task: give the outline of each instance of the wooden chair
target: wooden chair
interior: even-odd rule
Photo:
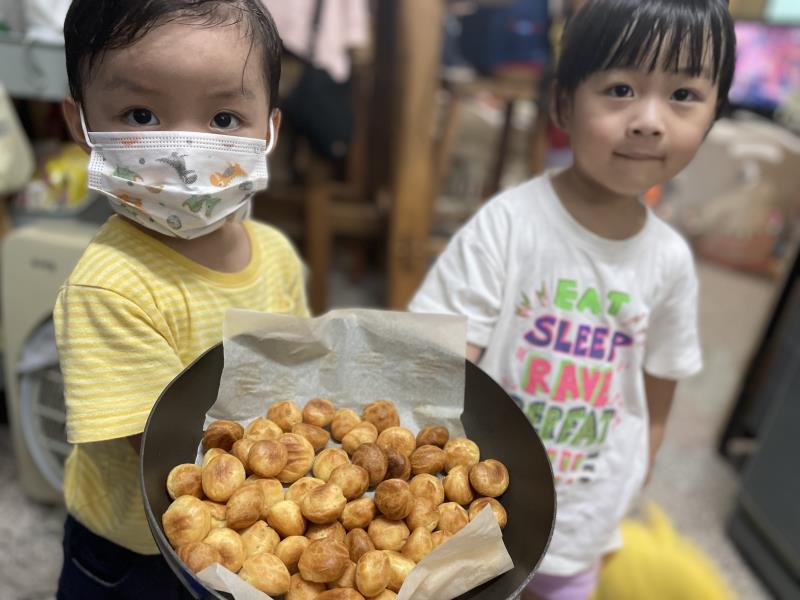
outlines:
[[[300,146],[303,167],[299,182],[286,186],[275,186],[268,191],[266,201],[256,203],[256,216],[262,216],[302,242],[310,273],[309,298],[312,311],[318,315],[328,308],[328,279],[335,238],[346,238],[356,243],[367,241],[381,243],[385,256],[386,292],[384,304],[389,308],[403,309],[421,280],[428,266],[428,249],[434,175],[434,107],[439,71],[443,0],[398,0],[394,2],[374,2],[374,58],[369,64],[357,66],[355,86],[356,132],[340,177],[335,177],[336,167]],[[363,247],[354,253],[363,257]]]

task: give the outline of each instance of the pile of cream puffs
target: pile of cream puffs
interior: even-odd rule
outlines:
[[[348,408],[338,408],[330,400],[315,397],[302,410],[288,399],[271,405],[266,416],[255,419],[246,428],[226,419],[212,422],[203,434],[203,465],[181,464],[172,469],[165,484],[173,501],[162,517],[163,531],[188,569],[198,572],[216,561],[271,596],[285,595],[286,600],[354,600],[395,598],[406,576],[426,554],[457,532],[488,504],[501,528],[505,527],[508,515],[498,499],[510,485],[507,468],[496,459],[481,460],[479,446],[465,437],[450,439],[447,428],[436,426],[423,429],[416,435],[400,425],[399,414],[391,401],[379,400],[366,406],[361,415]],[[331,438],[341,446],[329,448]]]

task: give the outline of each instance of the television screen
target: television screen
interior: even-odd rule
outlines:
[[[800,24],[800,4],[795,0],[768,0],[764,9],[764,19],[770,22],[778,22]]]
[[[760,111],[770,112],[783,105],[791,93],[800,93],[800,27],[776,25],[753,21],[737,21],[735,26],[737,39],[737,50],[736,69],[729,96],[731,104]]]

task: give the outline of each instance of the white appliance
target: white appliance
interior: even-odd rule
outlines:
[[[61,484],[63,476],[63,462],[70,449],[66,441],[63,389],[49,322],[57,293],[97,230],[98,225],[69,219],[54,219],[39,221],[13,230],[4,238],[1,257],[0,302],[3,336],[4,375],[10,428],[21,482],[24,490],[31,498],[45,502],[61,502]]]

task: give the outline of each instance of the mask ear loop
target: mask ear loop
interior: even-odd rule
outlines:
[[[270,155],[275,146],[276,140],[275,129],[274,122],[270,114],[269,123],[269,134],[270,134],[268,146],[266,150],[266,156]]]
[[[94,148],[96,146],[89,140],[88,131],[86,126],[84,114],[83,110],[82,105],[79,105],[79,110],[80,120],[85,142],[90,148]]]

